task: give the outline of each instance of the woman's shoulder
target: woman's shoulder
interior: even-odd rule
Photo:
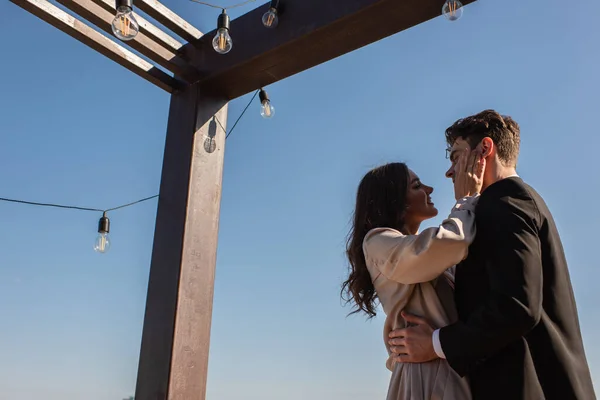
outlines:
[[[374,228],[367,232],[363,240],[363,246],[373,240],[377,238],[395,238],[405,236],[403,233],[396,229],[387,227],[377,227],[379,228]]]
[[[379,253],[388,251],[390,247],[396,247],[398,244],[398,239],[404,237],[405,235],[397,229],[386,227],[378,227],[368,231],[363,240],[363,251],[368,260]]]

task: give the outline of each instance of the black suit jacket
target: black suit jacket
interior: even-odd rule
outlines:
[[[487,188],[480,197],[476,210],[477,236],[470,248],[468,258],[457,266],[455,296],[459,321],[440,330],[440,343],[450,366],[462,376],[468,375],[474,400],[572,400],[592,400],[596,399],[584,351],[575,301],[561,241],[551,214],[542,198],[519,178],[514,177],[499,181]]]

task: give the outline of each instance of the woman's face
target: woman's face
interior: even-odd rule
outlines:
[[[433,203],[430,196],[433,191],[432,187],[424,185],[413,171],[409,169],[409,183],[406,201],[406,206],[405,223],[408,225],[419,224],[426,220],[437,216],[438,212]]]

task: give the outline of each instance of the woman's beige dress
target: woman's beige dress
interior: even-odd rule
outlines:
[[[364,239],[363,248],[368,268],[381,304],[386,314],[383,337],[389,355],[388,335],[391,330],[405,327],[405,322],[400,314],[402,310],[425,318],[437,329],[454,322],[457,318],[454,304],[453,293],[454,266],[464,259],[475,234],[474,209],[478,197],[469,197],[459,200],[447,219],[438,227],[426,229],[417,235],[405,235],[396,230],[388,228],[379,228],[371,230]],[[443,358],[422,364],[397,363],[389,356],[386,366],[392,371],[387,400],[467,400],[471,399],[468,383],[465,379],[459,377]]]

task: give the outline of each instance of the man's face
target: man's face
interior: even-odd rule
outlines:
[[[458,160],[460,154],[466,149],[471,149],[468,143],[463,138],[458,138],[454,143],[451,148],[448,149],[448,159],[450,160],[451,164],[450,168],[446,171],[445,176],[451,179],[454,183],[455,175],[455,167]]]

